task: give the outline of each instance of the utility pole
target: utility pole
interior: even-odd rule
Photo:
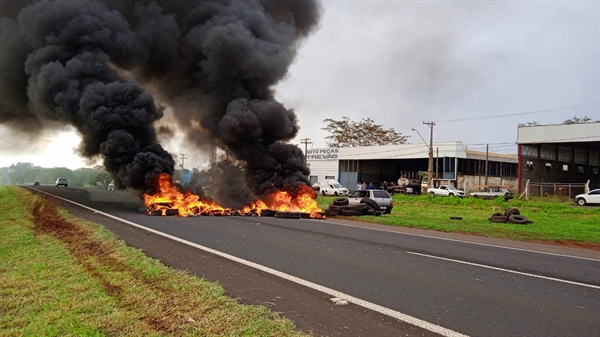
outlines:
[[[301,144],[303,144],[305,145],[305,149],[304,154],[305,164],[307,164],[307,150],[308,144],[312,144],[311,139],[309,138],[303,138],[305,139],[301,139]]]
[[[184,165],[184,161],[186,158],[186,154],[180,154],[181,163],[180,166],[181,168],[180,183],[181,184],[183,185],[183,175]]]
[[[433,122],[423,122],[423,124],[429,125],[430,129],[430,133],[429,152],[428,173],[428,179],[427,186],[428,188],[432,187],[433,171],[433,146],[432,148],[433,140],[433,126],[436,124]]]
[[[489,144],[487,144],[486,147],[486,151],[485,168],[485,185],[488,185],[488,171],[489,163],[488,165],[489,148]]]

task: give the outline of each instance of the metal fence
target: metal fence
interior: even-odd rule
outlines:
[[[538,197],[542,198],[549,197],[565,197],[572,198],[579,194],[585,193],[589,191],[589,181],[585,183],[547,183],[531,182],[527,180],[524,193],[527,201],[532,197]]]

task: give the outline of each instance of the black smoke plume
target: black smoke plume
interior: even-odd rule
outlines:
[[[174,173],[174,159],[158,143],[154,123],[164,115],[164,108],[157,105],[145,87],[151,85],[162,102],[171,107],[178,127],[197,148],[205,149],[216,144],[236,160],[244,163],[243,183],[228,183],[232,190],[240,190],[228,195],[248,197],[248,189],[258,197],[279,189],[294,193],[300,185],[309,184],[302,151],[287,142],[296,136],[299,128],[295,113],[275,100],[272,86],[285,77],[295,56],[298,43],[316,27],[320,13],[318,0],[189,0],[185,1],[107,0],[1,1],[0,63],[2,95],[0,101],[0,123],[22,132],[34,134],[68,124],[74,126],[84,138],[78,151],[87,158],[103,157],[105,166],[123,187],[145,190],[158,173]]]

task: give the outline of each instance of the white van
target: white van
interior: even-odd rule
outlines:
[[[347,196],[349,192],[347,188],[343,187],[338,181],[330,179],[326,179],[319,182],[320,191],[322,195],[330,195],[337,196],[342,195]]]

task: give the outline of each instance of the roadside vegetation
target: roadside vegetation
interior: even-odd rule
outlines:
[[[472,198],[432,197],[428,195],[393,195],[394,207],[391,214],[379,216],[343,217],[342,218],[382,224],[386,225],[418,228],[448,232],[464,233],[489,237],[574,246],[600,250],[600,207],[580,207],[571,200],[565,199],[553,199],[549,198],[530,200],[511,200],[505,203],[502,199],[492,200],[485,200]],[[494,212],[502,212],[509,207],[517,207],[522,214],[534,223],[523,225],[504,223],[491,223],[487,220]],[[336,197],[318,196],[317,201],[322,210],[327,208]],[[451,220],[450,216],[458,216],[463,220]]]
[[[139,250],[129,247],[101,226],[79,220],[44,199],[17,187],[0,187],[0,210],[2,217],[0,221],[0,336],[308,336],[296,331],[292,322],[277,315],[264,307],[241,305],[236,300],[226,296],[221,286],[164,266],[158,261],[147,257]]]

